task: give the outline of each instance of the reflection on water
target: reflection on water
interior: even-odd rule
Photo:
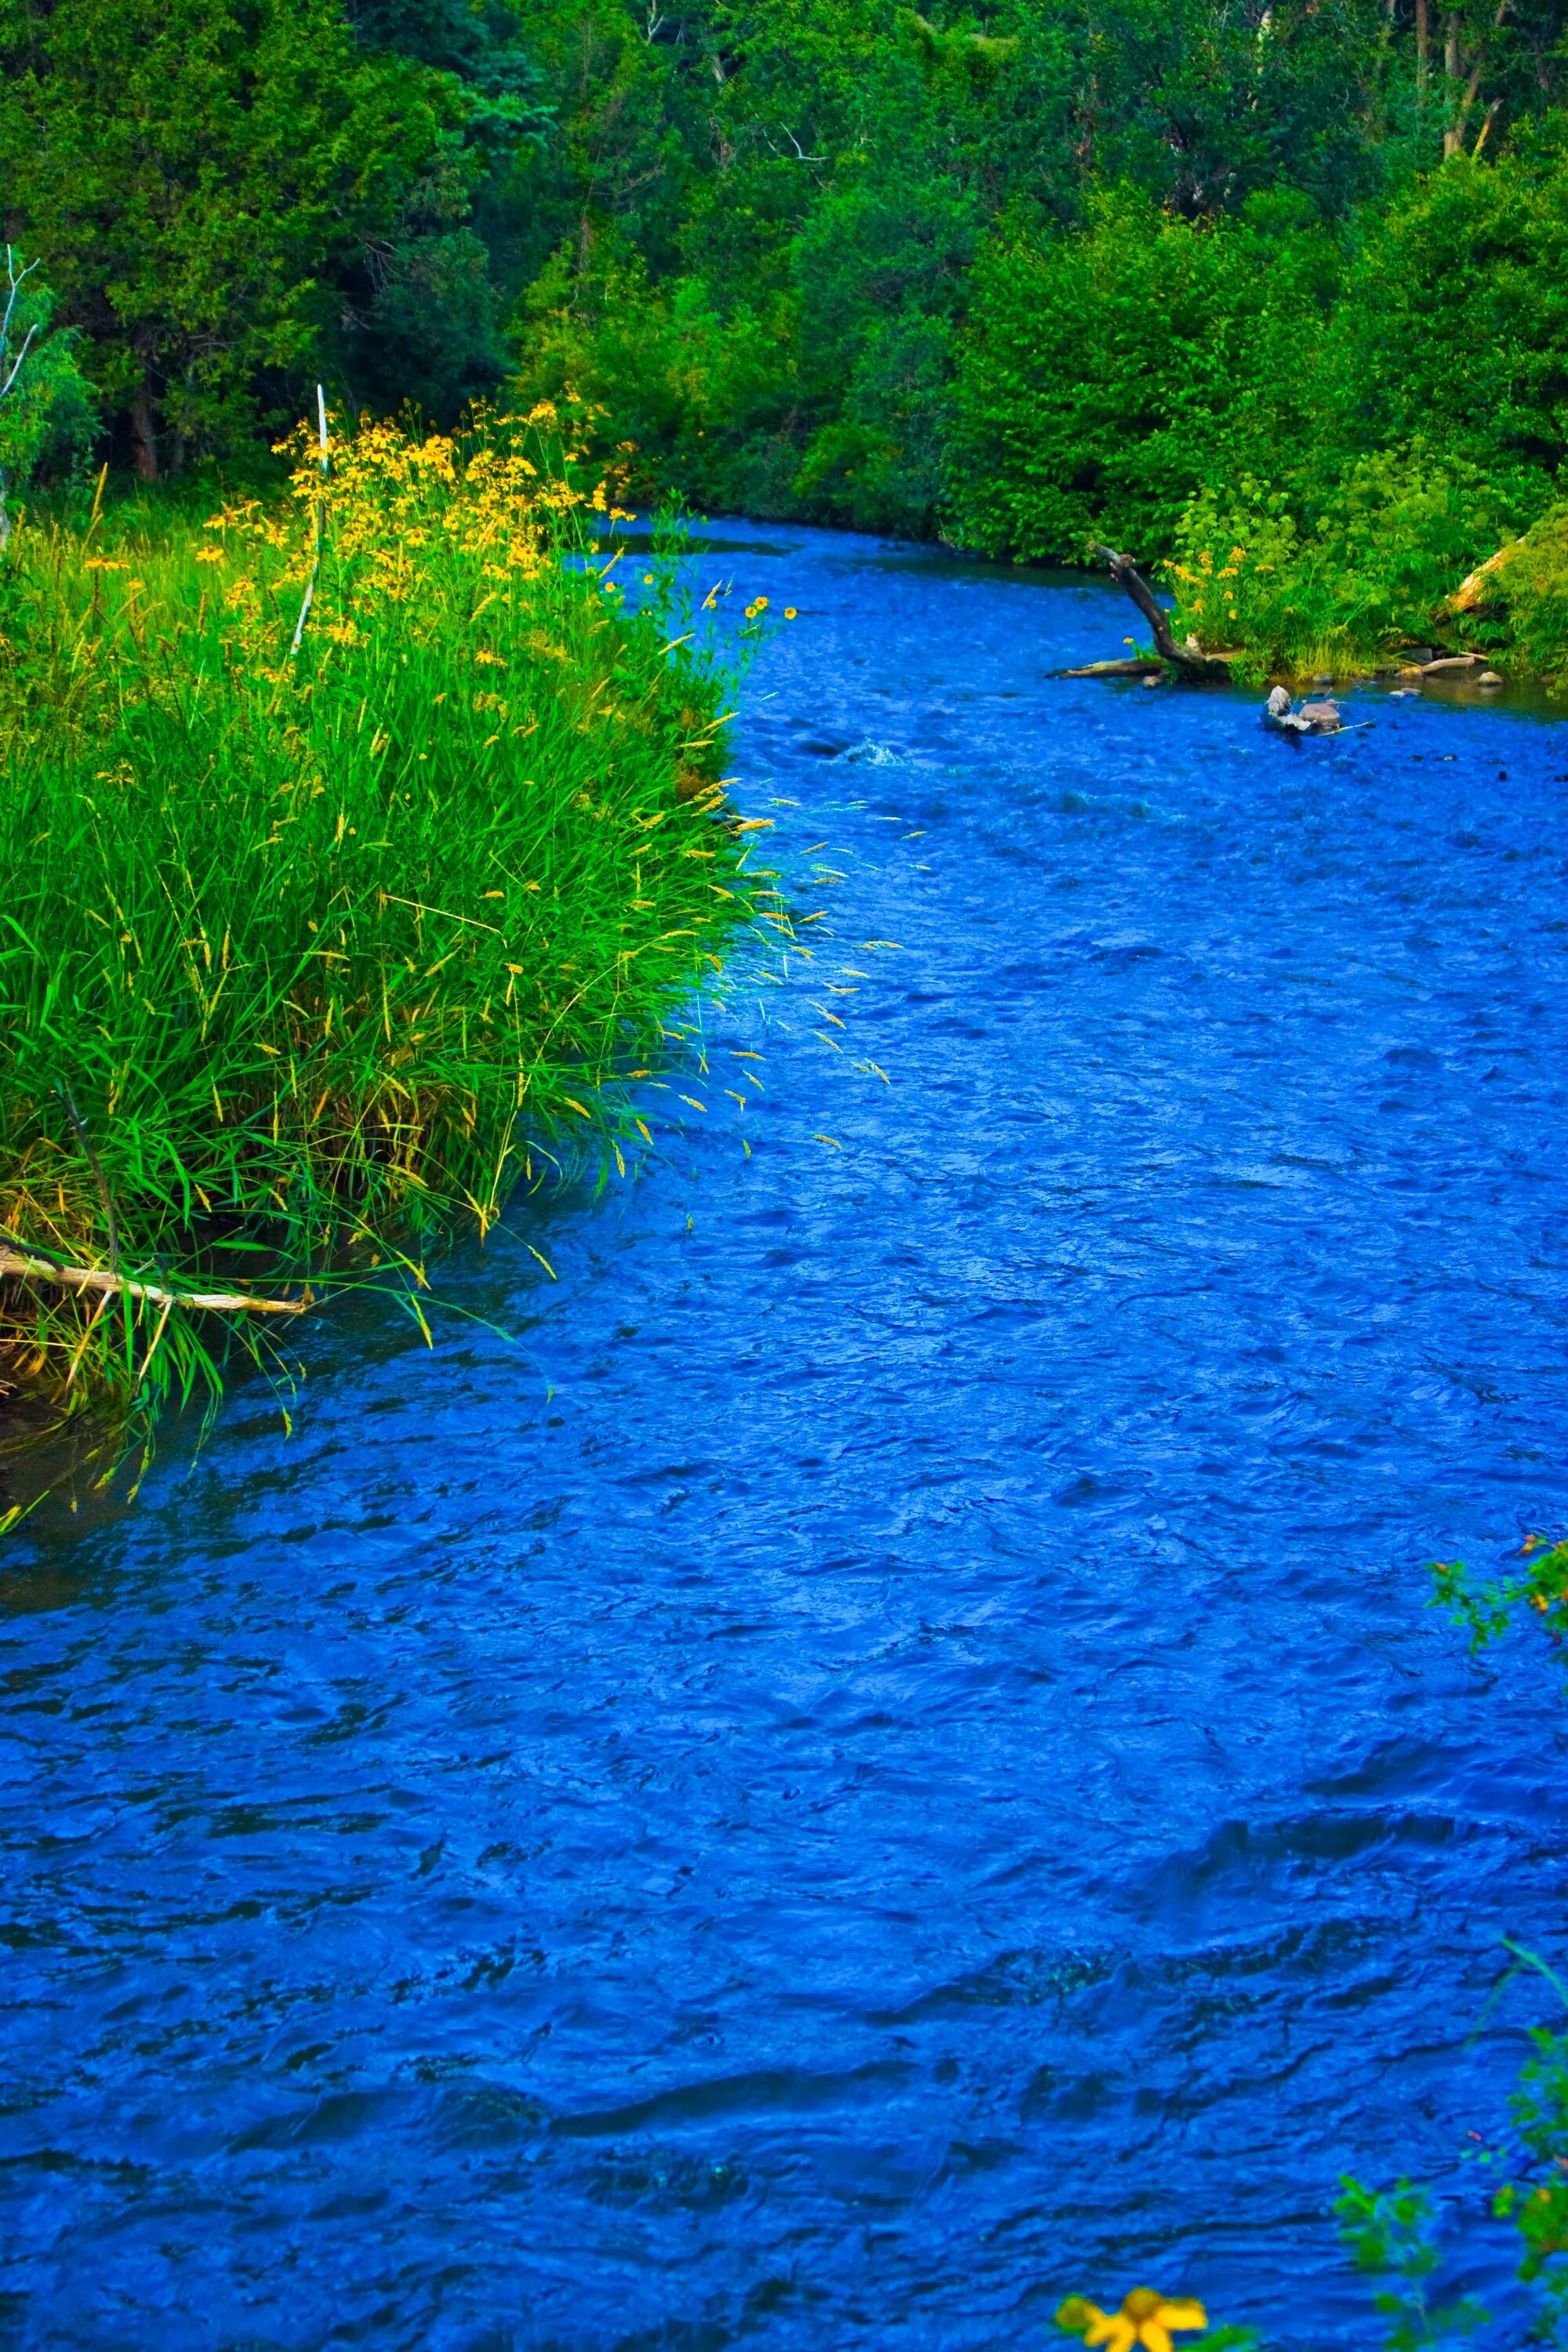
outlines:
[[[744,526],[740,583],[796,606],[749,686],[736,794],[798,899],[810,953],[748,977],[646,1093],[658,1153],[637,1185],[538,1201],[449,1266],[436,1347],[363,1302],[319,1324],[291,1441],[258,1389],[241,1391],[195,1465],[171,1450],[130,1513],[38,1528],[11,1548],[0,1672],[6,1747],[5,2342],[30,2347],[480,2347],[1010,2346],[1068,2291],[1191,2290],[1293,2347],[1364,2345],[1368,2321],[1324,2216],[1339,2171],[1429,2170],[1460,2201],[1462,2266],[1517,2341],[1506,2251],[1458,2153],[1498,2126],[1536,1993],[1516,1983],[1488,2011],[1504,1929],[1551,1954],[1562,1929],[1561,1696],[1527,1643],[1495,1691],[1423,1603],[1426,1557],[1493,1564],[1528,1529],[1565,1524],[1563,737],[1529,712],[1352,697],[1362,732],[1297,748],[1264,736],[1253,699],[1052,680],[1054,668],[1115,650],[1130,624],[1109,588],[1042,584],[850,540]]]

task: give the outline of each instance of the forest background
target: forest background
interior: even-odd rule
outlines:
[[[60,401],[54,469],[95,446],[148,480],[256,465],[320,375],[347,410],[416,406],[443,425],[476,397],[575,399],[641,499],[948,540],[991,554],[1073,563],[1098,536],[1167,567],[1190,625],[1270,658],[1357,657],[1433,630],[1465,575],[1506,547],[1514,551],[1470,593],[1461,634],[1550,676],[1568,670],[1568,526],[1560,516],[1568,402],[1568,48],[1562,0],[998,0],[932,13],[841,0],[0,0],[0,181],[5,236],[43,267],[58,325],[75,331],[85,396]]]

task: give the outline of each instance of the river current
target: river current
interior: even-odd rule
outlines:
[[[290,1435],[258,1386],[236,1391],[204,1452],[169,1446],[129,1512],[25,1530],[0,1559],[4,1841],[0,2344],[10,2352],[725,2352],[973,2351],[1043,2340],[1063,2294],[1190,2293],[1291,2352],[1347,2352],[1378,2339],[1329,2215],[1340,2172],[1431,2179],[1445,2207],[1449,2284],[1486,2296],[1499,2347],[1520,2337],[1509,2239],[1486,2219],[1486,2168],[1545,1983],[1504,1975],[1504,1933],[1562,1963],[1564,1915],[1563,1685],[1532,1628],[1479,1664],[1425,1599],[1435,1556],[1496,1572],[1528,1530],[1568,1526],[1566,730],[1530,707],[1352,693],[1350,733],[1298,746],[1264,735],[1257,697],[1054,679],[1058,666],[1115,652],[1135,623],[1109,585],[1011,575],[870,541],[744,526],[697,563],[784,613],[744,690],[733,797],[798,912],[802,946],[745,960],[643,1091],[655,1148],[637,1181],[542,1193],[441,1269],[432,1349],[390,1308],[342,1307],[312,1328]]]

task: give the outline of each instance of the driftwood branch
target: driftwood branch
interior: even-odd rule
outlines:
[[[145,1300],[167,1308],[176,1307],[221,1312],[252,1312],[268,1314],[298,1314],[310,1304],[309,1297],[286,1301],[229,1292],[175,1292],[155,1285],[142,1283],[105,1270],[53,1263],[46,1258],[0,1245],[0,1278],[12,1278]]]
[[[1226,656],[1205,655],[1193,644],[1179,647],[1171,631],[1169,616],[1129,556],[1101,544],[1097,551],[1107,562],[1112,577],[1124,591],[1150,625],[1161,660],[1192,680],[1226,681],[1229,676]],[[1135,674],[1130,671],[1100,670],[1100,674]],[[1145,663],[1139,666],[1146,671],[1151,666]]]
[[[1058,674],[1065,677],[1158,677],[1163,673],[1164,664],[1159,657],[1135,656],[1105,660],[1064,670]]]

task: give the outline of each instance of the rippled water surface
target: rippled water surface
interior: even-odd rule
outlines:
[[[130,1514],[10,1546],[0,1683],[6,1749],[0,2342],[20,2347],[1012,2347],[1070,2290],[1189,2289],[1293,2348],[1371,2340],[1325,2213],[1341,2169],[1427,2171],[1455,2196],[1459,2266],[1516,2343],[1507,2261],[1458,2154],[1497,2127],[1537,1994],[1516,1983],[1489,2010],[1502,1931],[1561,1949],[1565,1832],[1559,1684],[1526,1639],[1484,1675],[1424,1601],[1426,1558],[1495,1565],[1524,1529],[1566,1522],[1563,730],[1526,711],[1361,697],[1356,733],[1298,748],[1263,736],[1257,699],[1053,680],[1054,666],[1114,651],[1132,624],[1109,588],[1015,579],[868,541],[750,530],[710,567],[797,607],[748,684],[734,795],[805,912],[812,954],[743,983],[646,1101],[659,1149],[639,1182],[532,1204],[446,1270],[448,1315],[434,1346],[370,1309],[322,1320],[290,1439],[258,1391],[238,1394],[195,1466],[171,1451]]]

